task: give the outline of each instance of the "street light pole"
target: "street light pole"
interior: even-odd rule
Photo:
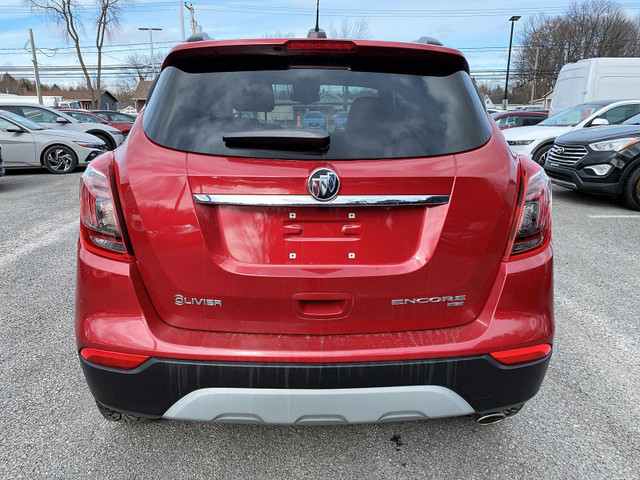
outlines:
[[[522,16],[512,16],[509,20],[511,23],[510,41],[509,42],[508,58],[506,74],[505,88],[504,90],[503,109],[507,111],[508,102],[507,95],[509,75],[510,63],[512,45],[512,41],[514,28],[514,23],[519,20]]]
[[[162,29],[160,28],[143,27],[139,27],[138,30],[143,31],[149,30],[150,40],[150,53],[151,57],[150,59],[152,71],[152,75],[155,76],[155,66],[153,50],[153,44],[152,31],[162,31]]]
[[[185,36],[184,19],[184,15],[183,11],[184,7],[183,2],[182,0],[179,0],[180,8],[180,13],[181,33],[181,37],[182,41],[185,41]]]

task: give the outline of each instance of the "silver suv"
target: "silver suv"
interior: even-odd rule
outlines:
[[[46,106],[30,104],[31,103],[7,103],[1,102],[0,109],[12,112],[47,127],[52,128],[66,130],[70,130],[87,133],[96,136],[106,144],[108,150],[113,150],[122,143],[123,139],[122,132],[110,126],[98,124],[94,124],[80,123],[69,115]]]

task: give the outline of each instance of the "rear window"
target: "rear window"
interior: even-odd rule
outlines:
[[[479,147],[489,139],[492,129],[467,73],[460,71],[444,76],[429,76],[400,73],[354,71],[344,68],[318,67],[292,67],[282,70],[187,72],[173,66],[163,69],[146,108],[143,125],[145,132],[151,140],[165,147],[188,152],[228,156],[274,158],[381,159],[443,155],[470,150]],[[324,152],[297,152],[263,149],[227,148],[223,140],[225,133],[266,130],[282,130],[283,137],[299,129],[327,131],[330,136],[330,148]]]

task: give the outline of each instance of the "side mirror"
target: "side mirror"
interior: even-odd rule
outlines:
[[[6,128],[6,132],[13,133],[24,133],[24,131],[21,127],[15,126],[10,126]]]
[[[61,117],[56,117],[56,118],[55,122],[58,123],[62,124],[66,123],[70,123],[70,121],[65,118]]]
[[[609,121],[607,119],[601,118],[596,118],[591,122],[590,126],[598,126],[609,125]]]

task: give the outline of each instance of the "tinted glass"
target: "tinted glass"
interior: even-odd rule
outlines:
[[[611,124],[620,124],[626,120],[634,116],[640,112],[640,104],[630,104],[626,105],[621,105],[617,107],[612,108],[597,117],[605,119]]]
[[[160,145],[183,151],[230,156],[278,158],[309,158],[314,156],[331,159],[393,158],[441,155],[470,150],[483,144],[490,138],[490,125],[468,75],[461,71],[445,76],[431,76],[357,71],[323,68],[293,68],[278,70],[188,73],[175,67],[168,67],[162,73],[147,105],[144,120],[144,129],[149,138]],[[303,129],[321,129],[330,132],[330,148],[326,153],[312,152],[297,153],[269,150],[231,149],[226,147],[222,138],[226,133],[281,128],[285,137],[288,131]],[[335,121],[340,111],[346,111],[346,122]]]

